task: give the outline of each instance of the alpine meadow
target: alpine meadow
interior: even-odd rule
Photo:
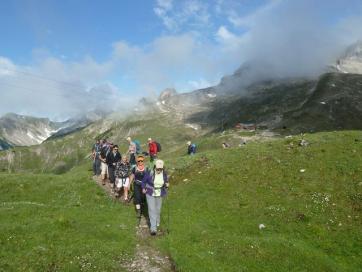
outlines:
[[[10,1],[0,3],[0,35],[4,39],[0,48],[0,271],[123,271],[128,272],[205,271],[319,271],[362,271],[362,30],[362,3],[355,1],[264,0],[258,1],[215,0],[89,1]]]

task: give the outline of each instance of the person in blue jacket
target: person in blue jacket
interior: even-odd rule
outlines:
[[[148,211],[150,222],[150,235],[157,235],[157,229],[160,224],[160,218],[162,203],[162,199],[167,193],[167,188],[169,187],[169,183],[167,174],[164,169],[164,162],[161,160],[156,160],[154,168],[154,171],[150,171],[146,173],[142,181],[142,189],[144,194],[146,194],[146,198],[148,207]]]
[[[188,155],[194,155],[196,152],[196,144],[191,143],[191,141],[188,141],[187,144],[188,147],[187,152]]]

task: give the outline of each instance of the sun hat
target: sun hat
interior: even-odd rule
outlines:
[[[163,169],[164,167],[164,161],[162,160],[156,160],[155,165],[156,169]]]

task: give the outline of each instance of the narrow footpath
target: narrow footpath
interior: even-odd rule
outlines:
[[[155,237],[150,236],[147,220],[143,215],[139,225],[135,225],[135,228],[137,240],[135,255],[132,260],[128,260],[123,263],[121,263],[121,267],[125,269],[130,272],[172,272],[177,271],[170,257],[164,255],[159,251],[150,245],[150,239],[157,239],[158,236],[167,234],[161,232]],[[121,199],[123,198],[116,198],[108,181],[106,185],[102,185],[101,180],[94,176],[93,179],[98,185],[104,189],[111,198],[120,203],[120,205],[131,205],[133,204],[125,204]]]

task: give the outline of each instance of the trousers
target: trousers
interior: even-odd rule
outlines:
[[[147,203],[148,207],[148,211],[150,222],[150,228],[151,232],[156,231],[157,231],[157,228],[160,224],[160,218],[162,203],[162,197],[160,196],[154,196],[146,195]]]

